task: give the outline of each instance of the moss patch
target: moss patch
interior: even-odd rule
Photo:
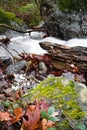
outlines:
[[[16,15],[10,12],[8,12],[4,10],[1,8],[0,9],[0,23],[7,24],[8,25],[12,25],[10,24],[14,22],[15,24],[16,25],[17,24],[19,25],[24,22],[20,19],[16,18]],[[2,33],[6,31],[6,29],[2,27],[0,27],[0,32]]]
[[[84,112],[81,111],[83,110],[81,110],[79,105],[77,101],[78,95],[76,92],[76,88],[73,81],[69,81],[63,78],[55,77],[50,77],[52,78],[48,78],[43,81],[30,91],[29,95],[31,99],[31,100],[35,100],[35,98],[43,99],[44,98],[50,102],[56,109],[61,109],[70,119],[79,121],[81,118],[82,117],[84,116]],[[60,126],[64,126],[65,124],[66,126],[65,119],[62,123],[62,125],[60,123]]]

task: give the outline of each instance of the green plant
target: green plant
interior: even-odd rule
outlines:
[[[8,12],[4,10],[1,8],[0,9],[0,23],[4,23],[10,25],[11,23],[11,21],[19,23],[18,22],[20,21],[23,22],[17,18],[16,19],[16,15],[10,12]]]
[[[41,111],[41,117],[43,118],[47,118],[45,119],[50,120],[54,122],[59,121],[59,119],[58,118],[53,116],[52,114],[55,113],[55,108],[53,107],[49,107],[48,111],[47,112],[44,110]]]
[[[18,24],[24,23],[23,22],[21,19],[17,18],[15,14],[10,12],[5,12],[6,15],[10,22],[14,22]]]
[[[4,23],[9,25],[10,23],[9,19],[6,14],[4,10],[1,8],[0,9],[0,23]],[[4,32],[5,30],[5,28],[0,27],[0,33]]]
[[[81,118],[82,117],[84,116],[84,111],[83,113],[77,101],[78,95],[76,91],[75,91],[76,89],[73,81],[69,81],[64,78],[56,77],[51,77],[49,78],[48,78],[43,81],[30,91],[29,92],[28,94],[31,99],[32,100],[33,100],[38,97],[40,99],[44,98],[52,104],[53,104],[56,109],[58,109],[62,110],[64,116],[68,117],[71,120],[75,120],[79,121]],[[66,126],[66,118],[64,118],[61,124],[63,125],[61,126]],[[44,114],[47,116],[45,112]]]
[[[8,25],[12,25],[10,24],[15,23],[15,25],[19,25],[23,23],[24,22],[20,19],[16,18],[16,15],[14,13],[8,12],[4,10],[1,8],[0,9],[0,23],[7,24]],[[6,31],[6,28],[2,27],[0,27],[0,31],[1,33]]]
[[[4,10],[0,8],[0,23],[3,23],[10,24],[10,22]]]
[[[56,130],[56,128],[51,128],[53,127],[46,129],[48,130]]]
[[[87,130],[86,126],[85,125],[81,123],[82,124],[78,124],[77,127],[79,130]]]
[[[32,3],[28,4],[19,8],[18,9],[19,12],[23,15],[25,16],[23,17],[22,17],[25,22],[28,22],[26,23],[30,25],[28,26],[35,26],[39,24],[41,20],[41,18],[39,10],[37,7],[38,6],[34,3],[30,4]]]
[[[65,12],[74,12],[72,11],[77,12],[83,11],[81,12],[83,12],[87,11],[87,3],[83,0],[71,0],[73,1],[67,0],[58,0],[58,5],[61,10]]]

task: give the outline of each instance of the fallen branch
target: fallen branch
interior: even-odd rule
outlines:
[[[74,130],[78,130],[75,126],[73,122],[72,123],[72,119],[68,116],[68,114],[61,109],[61,110],[63,114],[66,118],[69,123],[70,127]]]
[[[5,24],[0,24],[1,27],[4,27],[17,32],[22,33],[29,33],[29,36],[31,32],[36,31],[46,31],[42,28],[33,28],[26,30],[22,31],[24,30],[20,30],[13,27],[9,25]]]

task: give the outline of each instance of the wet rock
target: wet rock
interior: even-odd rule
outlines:
[[[74,84],[75,86],[75,90],[78,96],[78,98],[76,98],[76,102],[77,101],[79,105],[83,112],[84,110],[84,112],[87,111],[87,86],[85,84],[73,81]],[[71,79],[69,80],[66,78],[64,78],[62,82],[64,86],[65,85],[68,85],[69,81],[72,81]],[[86,116],[87,118],[87,115],[85,115]]]
[[[31,32],[30,37],[30,38],[38,40],[43,38],[46,34],[47,33],[41,32]]]
[[[6,68],[5,72],[7,73],[5,74],[10,74],[17,73],[18,72],[26,66],[27,62],[25,60],[21,60],[23,61],[20,61],[16,63],[13,64],[15,65],[10,65]]]
[[[1,57],[0,58],[0,63],[3,67],[4,64],[4,66],[8,66],[8,65],[12,64],[12,60],[11,57],[3,56]]]
[[[39,69],[41,70],[38,72],[42,74],[47,73],[47,68],[44,62],[40,62],[39,65]]]
[[[75,84],[76,88],[76,90],[79,96],[78,100],[79,104],[83,111],[87,111],[87,86],[85,84],[76,82]]]
[[[75,78],[73,77],[75,77],[73,73],[69,72],[65,73],[62,74],[64,78],[65,78],[69,80],[73,80],[73,82]]]
[[[65,13],[61,11],[56,7],[55,7],[54,3],[50,0],[44,0],[43,2],[42,0],[41,7],[41,13],[43,17],[45,23],[44,25],[46,29],[50,35],[61,39],[68,40],[72,38],[76,38],[74,37],[81,38],[86,38],[87,36],[87,14],[83,13],[85,14],[81,13]]]
[[[8,86],[7,82],[4,80],[2,81],[0,81],[0,88],[5,87],[3,86]]]
[[[2,91],[7,95],[10,95],[11,91],[12,93],[12,88],[8,88]]]

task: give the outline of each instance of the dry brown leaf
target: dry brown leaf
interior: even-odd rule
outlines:
[[[53,122],[44,118],[42,121],[42,130],[48,130],[46,129],[54,126],[55,126],[55,122]]]
[[[8,121],[12,119],[12,117],[10,113],[8,112],[1,112],[0,110],[0,121]]]
[[[14,110],[14,114],[15,116],[11,121],[12,124],[19,121],[20,119],[24,114],[22,110],[22,108],[17,108]]]
[[[27,120],[23,118],[22,129],[23,130],[34,130],[36,127],[40,119],[40,112],[38,100],[36,100],[36,104],[37,102],[36,107],[35,109],[33,105],[33,108],[29,106],[27,109],[26,115],[28,118],[28,120]]]

